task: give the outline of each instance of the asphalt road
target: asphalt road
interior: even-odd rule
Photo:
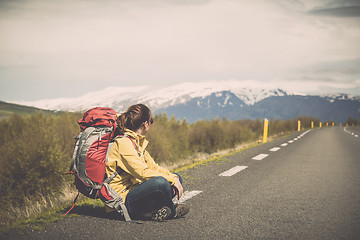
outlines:
[[[288,137],[254,147],[220,161],[190,169],[180,173],[184,179],[184,186],[188,193],[199,193],[186,201],[191,207],[191,211],[185,218],[163,222],[146,221],[142,224],[135,224],[108,218],[104,213],[85,211],[80,217],[68,218],[53,224],[41,232],[29,232],[21,237],[12,235],[13,238],[22,239],[327,239],[360,239],[360,136],[359,128],[325,127],[320,129],[296,133]],[[238,172],[226,172],[239,165]]]

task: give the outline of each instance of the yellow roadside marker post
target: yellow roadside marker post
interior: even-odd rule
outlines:
[[[301,129],[301,122],[302,121],[298,120],[298,131],[302,130]]]
[[[263,143],[266,143],[267,142],[268,128],[268,119],[265,118],[264,121],[263,136]]]

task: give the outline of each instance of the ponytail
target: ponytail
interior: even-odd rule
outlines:
[[[118,126],[121,131],[124,131],[126,127],[125,128],[125,124],[127,120],[128,116],[127,112],[125,112],[121,114],[117,119]]]
[[[146,106],[142,104],[137,104],[129,107],[126,112],[122,113],[117,119],[118,125],[120,129],[121,132],[124,132],[126,128],[127,129],[134,131],[138,130],[146,121],[152,122],[153,118],[150,109]]]

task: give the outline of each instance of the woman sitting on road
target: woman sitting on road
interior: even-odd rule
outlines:
[[[129,107],[127,111],[122,114],[118,117],[118,124],[122,135],[126,135],[128,137],[120,137],[115,139],[114,143],[109,152],[106,170],[108,176],[112,175],[117,170],[119,174],[110,182],[110,186],[122,196],[129,214],[132,219],[140,219],[149,217],[154,220],[159,221],[175,218],[180,218],[189,212],[189,207],[184,204],[174,204],[172,200],[175,196],[179,199],[183,193],[182,180],[180,175],[172,173],[156,164],[154,160],[145,149],[149,142],[144,137],[153,122],[153,118],[150,109],[142,104],[136,104]]]

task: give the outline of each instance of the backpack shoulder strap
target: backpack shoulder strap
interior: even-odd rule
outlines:
[[[133,139],[129,136],[125,134],[122,134],[118,135],[118,136],[114,138],[114,142],[116,138],[122,138],[126,137],[126,138],[130,139],[130,140],[132,143],[135,149],[136,149],[136,145]]]

